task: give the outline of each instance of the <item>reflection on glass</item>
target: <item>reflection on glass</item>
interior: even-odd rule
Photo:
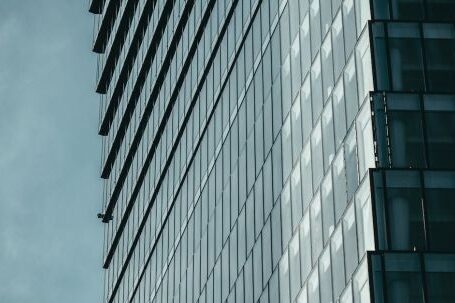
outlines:
[[[423,302],[422,285],[422,279],[420,271],[420,264],[417,255],[387,254],[389,255],[385,255],[384,266],[385,270],[386,298],[386,302],[394,303],[409,302]]]
[[[319,289],[319,280],[317,267],[311,274],[308,281],[308,302],[311,303],[318,303],[320,302]]]
[[[389,172],[386,183],[387,187],[386,193],[387,197],[388,221],[390,244],[390,249],[401,250],[425,249],[425,243],[423,217],[421,202],[421,194],[419,190],[420,186],[420,179],[417,173],[398,172]]]
[[[425,268],[426,273],[425,274],[427,286],[427,295],[429,302],[455,302],[455,288],[453,287],[455,284],[455,255],[450,255],[436,254],[434,255],[428,255],[424,256]]]
[[[323,232],[324,244],[328,240],[333,231],[334,227],[334,200],[333,196],[332,175],[330,171],[329,172],[322,182],[321,190],[322,200],[323,226]]]
[[[455,153],[455,97],[451,96],[429,96],[424,99],[425,117],[424,116],[426,125],[425,130],[426,133],[429,165],[432,168],[455,168],[455,157],[452,157]]]
[[[455,230],[455,174],[448,172],[427,172],[424,176],[425,193],[424,193],[427,215],[426,217],[428,221],[427,226],[429,233],[429,243],[430,249],[437,251],[455,251],[455,238],[447,235],[452,231]]]
[[[428,81],[428,90],[438,92],[452,91],[452,80],[455,76],[455,27],[451,24],[423,24],[423,39],[425,53],[426,65],[426,70]]]
[[[422,55],[419,38],[419,32],[418,25],[413,23],[394,23],[392,24],[388,24],[389,48],[389,54],[392,79],[392,86],[394,90],[399,90],[420,91],[424,89]]]
[[[334,232],[331,241],[331,249],[333,272],[333,285],[334,297],[336,298],[339,296],[345,285],[345,274],[344,257],[343,242],[343,238],[341,226],[339,226]]]
[[[330,251],[329,249],[326,249],[324,253],[321,256],[319,263],[320,285],[321,302],[332,302],[332,274],[331,270]]]

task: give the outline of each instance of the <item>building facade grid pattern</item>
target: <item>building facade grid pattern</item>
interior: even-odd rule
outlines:
[[[388,281],[389,271],[395,270],[392,251],[404,251],[397,259],[420,260],[412,270],[424,278],[437,258],[430,254],[411,254],[412,250],[453,252],[451,244],[436,236],[435,230],[442,231],[455,221],[451,216],[442,227],[436,199],[450,200],[453,178],[450,172],[422,171],[417,168],[453,169],[450,153],[453,149],[454,104],[448,79],[455,74],[453,24],[431,22],[450,19],[441,7],[448,1],[425,1],[377,0],[219,0],[105,0],[101,14],[95,17],[95,51],[102,49],[98,62],[98,90],[101,94],[100,133],[103,137],[101,175],[105,178],[102,219],[106,224],[104,250],[105,302],[315,302],[396,302],[404,293],[395,294],[377,281]],[[403,214],[403,188],[426,192],[435,187],[434,199],[422,200],[422,213],[411,215],[409,240],[402,232],[409,229],[393,220]],[[385,182],[389,175],[415,181],[417,185]],[[425,281],[422,292],[425,302],[432,302],[433,289]],[[415,216],[421,218],[422,231],[416,230]],[[441,203],[440,207],[452,210],[451,203]],[[394,185],[401,203],[393,199]],[[446,132],[434,123],[445,122]],[[108,30],[101,24],[111,20]]]

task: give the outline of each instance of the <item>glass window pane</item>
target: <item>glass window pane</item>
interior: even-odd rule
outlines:
[[[429,233],[429,245],[432,250],[439,251],[455,251],[455,238],[447,236],[449,231],[453,231],[455,227],[455,174],[448,172],[426,172],[424,175],[425,195],[425,206],[427,213],[427,217],[428,223],[427,230]]]
[[[281,212],[282,234],[282,241],[283,247],[287,246],[292,234],[292,229],[291,206],[291,202],[290,181],[289,181],[284,185],[283,190],[281,197]]]
[[[427,8],[426,11],[427,14],[429,19],[434,20],[440,21],[443,20],[450,20],[450,21],[454,20],[454,15],[451,13],[454,11],[455,7],[455,3],[451,0],[427,0],[426,3]]]
[[[302,149],[302,130],[301,132],[302,120],[301,109],[300,98],[298,95],[292,107],[291,113],[292,123],[292,154],[293,158],[292,161],[294,164],[299,157]]]
[[[395,167],[425,167],[424,152],[424,145],[422,129],[422,117],[420,111],[420,99],[415,95],[401,95],[388,95],[387,99],[388,109],[389,132],[390,140],[392,165]]]
[[[376,89],[381,90],[390,90],[390,73],[388,63],[389,62],[385,31],[385,23],[373,23],[371,27],[372,31],[372,34],[374,38],[373,43],[373,49],[375,64],[375,71],[376,77],[375,81]],[[383,64],[378,64],[379,62],[383,62]],[[382,1],[374,1],[377,2],[384,2]]]
[[[279,267],[279,271],[280,275],[279,274],[280,292],[280,302],[286,303],[290,302],[289,281],[289,265],[288,254],[288,250],[286,250],[283,255],[281,259]]]
[[[255,244],[253,251],[253,255],[254,283],[254,301],[257,302],[262,291],[263,282],[262,281],[262,247],[261,238],[259,237]]]
[[[445,24],[423,24],[424,45],[428,86],[428,90],[440,92],[454,91],[452,84],[452,80],[455,76],[455,29],[453,25]]]
[[[332,96],[333,102],[334,125],[335,131],[335,149],[336,151],[343,141],[346,133],[346,111],[344,95],[344,88],[342,78],[338,83],[335,88]]]
[[[273,142],[273,128],[269,126],[273,118],[272,117],[272,103],[271,94],[270,94],[264,104],[264,119],[265,123],[264,132],[264,155],[268,154],[272,146]]]
[[[373,133],[371,119],[371,110],[369,104],[365,104],[358,115],[356,122],[357,136],[358,146],[359,168],[360,176],[363,177],[369,167],[370,168],[375,167],[374,140],[373,137]]]
[[[338,153],[334,161],[332,170],[333,178],[334,189],[335,205],[335,222],[339,222],[338,221],[341,217],[341,216],[344,211],[347,201],[346,182],[346,177],[344,157],[344,150],[345,149],[341,148]]]
[[[289,114],[288,116],[282,127],[282,158],[283,164],[282,162],[283,172],[283,180],[286,180],[288,177],[292,168],[292,144],[291,137],[292,139],[291,130],[291,119]]]
[[[432,168],[455,168],[455,159],[453,156],[455,152],[455,98],[451,96],[429,96],[424,98],[425,110],[425,119],[426,127],[425,127],[427,142],[429,166]]]
[[[357,31],[359,36],[367,22],[370,18],[370,1],[358,0],[356,0],[355,3]]]
[[[423,302],[422,278],[421,277],[419,260],[417,255],[409,255],[405,254],[401,255],[397,254],[388,254],[384,256],[385,276],[386,302],[394,303],[409,302]]]
[[[368,32],[364,32],[362,36],[360,37],[356,47],[356,54],[357,70],[358,80],[359,104],[362,104],[368,93],[374,89],[373,84],[373,77],[370,45]],[[366,1],[356,0],[365,3],[369,3]]]
[[[244,287],[244,279],[243,270],[242,270],[236,282],[235,290],[236,296],[236,302],[238,303],[238,302],[242,303],[245,302]]]
[[[312,96],[311,94],[312,105],[313,121],[317,120],[322,111],[323,105],[322,85],[321,72],[321,68],[320,55],[318,54],[311,68],[311,88]],[[313,1],[317,3],[317,0]]]
[[[351,128],[350,132],[346,138],[344,147],[346,163],[347,190],[347,195],[348,201],[350,201],[357,188],[359,180],[357,162],[357,145],[355,133],[354,128]]]
[[[309,141],[304,148],[302,153],[301,160],[301,168],[302,190],[302,201],[303,205],[302,209],[305,210],[309,204],[313,195],[312,171],[311,162],[311,147]]]
[[[311,137],[311,146],[312,162],[313,180],[313,184],[317,187],[320,183],[322,179],[324,170],[323,161],[322,140],[321,125],[321,121],[319,120],[315,127]]]
[[[292,239],[289,245],[290,272],[291,300],[293,303],[297,295],[300,290],[300,253],[299,236],[297,232]]]
[[[273,132],[273,137],[275,138],[278,134],[282,126],[282,108],[281,83],[281,78],[277,77],[274,82],[273,84],[272,91],[272,100]],[[279,60],[274,60],[277,61]]]
[[[302,222],[300,226],[299,234],[300,238],[300,243],[302,243],[302,246],[300,250],[301,254],[301,276],[302,282],[306,280],[310,272],[312,267],[311,254],[311,245],[308,245],[308,243],[311,243],[310,228],[310,220],[308,212],[304,216]]]
[[[263,167],[264,184],[264,219],[267,218],[272,209],[273,205],[272,177],[272,173],[271,156],[269,156],[266,160]]]
[[[340,11],[335,18],[333,22],[332,29],[333,51],[334,76],[335,80],[337,80],[345,64],[344,40],[343,35],[343,31],[342,14]]]
[[[399,250],[420,250],[425,248],[425,242],[422,207],[421,202],[422,197],[420,191],[420,176],[415,172],[400,172],[388,172],[386,176],[387,217],[389,230],[390,245],[390,249]]]
[[[230,266],[229,286],[232,287],[237,277],[238,268],[237,267],[237,223],[233,228],[230,235],[229,242],[229,248],[230,252],[229,254],[230,258],[229,262]]]
[[[343,0],[343,21],[344,35],[346,54],[346,58],[348,58],[354,48],[357,38],[355,21],[354,4],[354,0]]]
[[[424,12],[423,1],[421,0],[391,0],[391,5],[392,9],[393,19],[398,20],[416,20],[423,19]]]
[[[246,220],[247,224],[246,231],[246,240],[247,256],[253,247],[255,239],[254,217],[254,196],[253,191],[249,196],[246,202]]]
[[[311,48],[307,46],[310,45],[310,26],[309,21],[310,23],[309,13],[306,13],[306,14],[303,19],[303,21],[300,28],[300,47],[301,53],[300,51],[301,61],[301,70],[302,78],[306,76],[306,75],[310,69],[311,63]]]
[[[307,303],[308,301],[307,289],[307,285],[305,284],[302,288],[300,294],[299,294],[296,302],[299,303]]]
[[[322,34],[324,37],[329,30],[332,22],[332,12],[331,1],[321,1],[321,18],[322,30]]]
[[[272,264],[271,245],[272,241],[271,237],[270,224],[270,220],[269,218],[264,226],[262,233],[262,255],[263,253],[262,259],[263,263],[262,267],[263,277],[263,286],[266,284],[272,273]]]
[[[419,30],[417,24],[409,23],[389,23],[388,25],[390,68],[391,68],[392,82],[392,86],[394,90],[403,91],[409,90],[412,91],[424,89],[423,69],[422,58],[422,51],[419,36]]]
[[[272,211],[271,221],[272,237],[272,259],[273,269],[277,265],[281,257],[282,250],[281,245],[281,225],[280,203],[276,203],[275,206]]]
[[[371,251],[375,249],[373,220],[371,200],[370,197],[370,189],[368,177],[362,184],[359,188],[356,194],[355,198],[357,219],[357,223],[359,243],[359,258],[362,258],[366,251]]]
[[[334,232],[331,241],[331,249],[333,272],[333,285],[334,297],[336,298],[340,295],[343,290],[345,286],[345,272],[344,261],[343,240],[342,229],[340,225]]]
[[[322,222],[321,205],[321,201],[320,196],[318,191],[313,201],[310,208],[311,222],[311,236],[312,242],[311,240],[312,253],[313,259],[312,257],[313,264],[316,263],[318,257],[321,252],[323,247],[322,230]]]
[[[280,145],[281,141],[280,135],[273,146],[272,156],[273,178],[273,196],[275,202],[277,198],[278,198],[282,189],[282,162],[281,143]]]
[[[329,172],[322,182],[321,191],[322,198],[323,228],[323,233],[324,243],[327,242],[334,229],[334,200],[333,196],[332,175],[330,170]]]
[[[323,139],[324,161],[324,173],[329,168],[335,155],[334,134],[333,116],[332,107],[332,101],[329,101],[322,115],[322,125]]]
[[[290,110],[291,105],[292,101],[291,82],[291,62],[290,54],[288,54],[285,59],[282,66],[281,73],[282,81],[281,79],[282,87],[282,104],[283,108],[282,109],[282,113],[283,119],[287,116]]]
[[[238,237],[237,235],[238,241],[237,247],[238,249],[238,269],[240,270],[242,267],[245,261],[246,257],[246,237],[245,208],[243,208],[243,209],[239,216],[238,221]]]
[[[322,63],[323,87],[323,97],[324,103],[331,93],[333,89],[334,81],[333,68],[332,47],[331,36],[328,34],[322,45],[321,50],[322,55],[321,59]],[[322,2],[328,3],[328,1],[324,1]]]
[[[263,226],[264,220],[264,215],[263,210],[264,204],[263,191],[262,176],[262,172],[261,172],[258,177],[256,181],[254,190],[255,200],[255,205],[254,209],[255,215],[255,237],[257,238],[259,235]]]
[[[369,273],[368,272],[368,263],[366,259],[363,259],[362,263],[358,267],[354,276],[353,281],[353,285],[354,285],[353,289],[355,302],[364,303],[370,303],[370,287],[368,277]]]
[[[294,169],[292,173],[291,182],[291,186],[292,208],[292,230],[295,230],[301,219],[303,214],[302,207],[302,203],[301,190],[302,186],[301,183],[301,179],[300,162],[298,162]]]
[[[313,0],[311,1],[310,2],[310,14],[311,42],[311,48],[312,58],[314,58],[321,45],[321,20],[320,11],[319,0]]]
[[[353,55],[346,65],[344,72],[344,91],[346,106],[347,124],[349,128],[355,117],[358,111],[357,85],[357,81],[354,56]]]
[[[319,279],[317,267],[312,273],[308,281],[308,302],[311,303],[318,303],[320,302],[319,289]]]
[[[264,157],[263,150],[264,146],[263,125],[263,113],[261,108],[260,114],[257,117],[255,124],[255,156],[255,162],[256,174],[259,172],[264,161]]]
[[[345,254],[346,274],[346,279],[349,279],[356,268],[358,264],[358,256],[356,228],[355,216],[355,212],[354,205],[351,203],[350,207],[347,209],[343,219],[343,233]]]
[[[320,285],[321,302],[332,302],[332,275],[331,268],[330,249],[326,249],[322,255],[319,262]]]
[[[272,277],[270,278],[269,285],[269,294],[270,302],[279,302],[279,297],[280,299],[279,292],[279,287],[278,270],[275,270],[273,273]]]
[[[453,302],[455,299],[455,288],[453,287],[455,284],[455,257],[452,255],[435,254],[433,255],[426,255],[424,260],[425,264],[425,273],[427,285],[427,295],[429,302]]]
[[[303,141],[301,142],[306,142],[310,136],[313,124],[312,113],[311,96],[311,92],[310,77],[308,76],[303,83],[300,95],[301,99],[302,121],[302,131]]]
[[[299,91],[300,90],[302,77],[301,73],[300,58],[301,58],[300,53],[300,42],[299,35],[296,35],[296,36],[291,46],[291,58],[292,80],[292,98],[296,98],[295,97]]]

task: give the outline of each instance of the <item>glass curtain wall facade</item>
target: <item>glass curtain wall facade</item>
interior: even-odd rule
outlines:
[[[95,14],[94,50],[98,55],[96,91],[100,94],[101,176],[104,180],[102,211],[97,215],[105,225],[103,266],[105,270],[104,302],[344,302],[412,302],[451,302],[455,276],[455,243],[444,235],[455,227],[455,170],[452,154],[455,150],[455,95],[450,82],[455,71],[455,33],[448,9],[455,7],[450,0],[412,0],[91,0],[90,11]]]

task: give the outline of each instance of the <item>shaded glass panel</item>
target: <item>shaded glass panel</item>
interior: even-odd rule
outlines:
[[[388,33],[389,39],[388,43],[389,47],[389,56],[393,89],[401,91],[405,90],[414,91],[420,91],[424,89],[423,67],[421,45],[419,37],[419,29],[416,23],[390,23],[388,26]]]
[[[453,25],[445,24],[424,24],[423,29],[424,41],[423,39],[425,53],[428,90],[432,91],[441,92],[453,91],[453,80],[455,76],[455,29]]]
[[[305,281],[312,268],[311,255],[311,245],[308,245],[311,243],[310,228],[310,219],[308,213],[303,217],[303,220],[300,226],[299,235],[300,239],[300,243],[302,243],[302,246],[300,250],[301,256],[301,280]]]
[[[424,145],[422,129],[422,121],[420,111],[419,97],[413,95],[390,95],[387,99],[389,112],[388,117],[390,142],[391,148],[391,158],[393,167],[425,167],[424,152]]]
[[[343,238],[341,226],[339,226],[335,231],[331,240],[331,253],[332,257],[333,277],[333,287],[334,297],[337,298],[341,293],[345,286],[345,274],[344,257],[343,242]]]
[[[407,20],[418,20],[423,18],[424,12],[423,0],[391,0],[392,15],[394,19]]]
[[[332,276],[331,267],[330,250],[326,249],[322,255],[319,262],[320,287],[321,298],[321,302],[332,302]]]
[[[455,230],[455,174],[447,172],[426,172],[424,176],[425,195],[425,205],[427,213],[427,218],[428,222],[427,227],[427,231],[429,234],[429,243],[430,249],[438,251],[455,251],[455,238],[448,235]]]
[[[385,276],[386,302],[392,303],[413,302],[423,302],[423,290],[419,259],[417,255],[397,254],[389,254],[384,257]]]
[[[310,213],[311,221],[310,219],[311,229],[311,238],[312,258],[313,264],[316,263],[318,257],[323,248],[322,229],[321,201],[320,197],[319,192],[315,196],[314,201],[313,199],[310,209]]]
[[[300,289],[301,284],[300,283],[300,255],[299,236],[297,232],[291,241],[289,245],[290,272],[290,289],[291,299],[293,303]]]
[[[425,249],[424,227],[422,208],[422,199],[420,191],[420,179],[417,172],[390,171],[386,173],[386,195],[387,199],[385,207],[386,208],[389,237],[389,249],[398,250],[404,250]]]
[[[434,255],[428,255],[424,257],[425,263],[425,276],[428,301],[432,303],[455,302],[455,255],[450,255],[436,254]]]
[[[455,168],[455,157],[453,156],[455,153],[455,98],[450,96],[427,96],[424,102],[426,127],[425,128],[427,143],[429,166],[432,168]]]
[[[336,86],[332,95],[333,103],[334,125],[335,138],[335,142],[336,150],[341,144],[345,136],[346,132],[346,111],[344,95],[344,88],[342,78]]]
[[[453,12],[455,9],[455,2],[452,0],[427,0],[426,3],[427,11],[426,9],[427,17],[428,18],[432,20],[454,20],[454,16]]]
[[[321,18],[319,0],[313,0],[311,1],[310,2],[310,18],[311,40],[311,47],[312,59],[316,55],[320,47],[321,43]]]
[[[340,219],[343,212],[345,208],[347,202],[346,181],[346,173],[345,169],[343,148],[341,148],[339,152],[334,161],[332,169],[334,190],[335,206],[335,223]]]
[[[322,219],[323,223],[323,234],[324,244],[328,240],[334,229],[334,200],[333,196],[332,175],[330,171],[324,179],[321,186],[322,205],[322,209],[323,217]]]
[[[333,51],[333,59],[334,67],[333,65],[335,79],[337,79],[341,72],[345,64],[345,57],[344,46],[343,31],[342,14],[340,11],[335,18],[333,22],[332,29]]]
[[[345,256],[346,272],[346,279],[348,280],[352,275],[356,268],[358,264],[358,256],[357,239],[356,228],[355,213],[354,204],[351,204],[348,209],[347,209],[343,219],[343,232]]]
[[[383,23],[373,23],[371,27],[373,36],[374,38],[373,42],[374,48],[375,72],[376,76],[375,81],[375,85],[376,89],[382,90],[386,90],[390,89],[390,79],[388,67],[388,53],[387,48],[385,31],[385,27]],[[377,3],[378,1],[374,1]]]

